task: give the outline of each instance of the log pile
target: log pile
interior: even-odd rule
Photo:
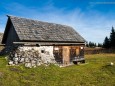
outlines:
[[[19,48],[11,52],[8,58],[9,62],[8,64],[11,65],[16,65],[21,64],[21,63],[25,65],[25,67],[29,67],[30,68],[34,67],[39,66],[42,64],[45,64],[46,66],[52,63],[54,63],[52,64],[56,63],[55,59],[53,55],[53,47],[45,47],[43,50],[43,47],[40,47],[36,49],[31,47],[31,48],[26,49],[23,47],[19,47]]]

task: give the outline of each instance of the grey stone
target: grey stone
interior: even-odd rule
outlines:
[[[40,47],[21,47],[16,50],[12,52],[11,53],[8,58],[11,59],[13,58],[13,61],[9,60],[9,62],[10,64],[8,65],[12,65],[13,62],[15,65],[19,65],[17,64],[21,63],[25,64],[25,67],[30,67],[28,68],[39,66],[42,64],[45,64],[47,66],[51,63],[56,63],[55,59],[53,55],[53,47],[49,46],[51,47],[47,46],[44,46]],[[44,51],[42,54],[41,50],[44,49]]]
[[[14,61],[14,65],[15,63],[17,66],[18,62],[19,61]]]
[[[25,62],[30,62],[29,58],[26,57],[25,60]]]
[[[32,68],[32,67],[31,63],[25,63],[25,67],[27,67]]]
[[[13,65],[13,61],[10,60],[8,63],[9,65]]]
[[[19,61],[19,58],[16,57],[12,59],[15,61]]]
[[[19,62],[22,63],[25,61],[25,58],[22,57],[22,59],[21,57]]]

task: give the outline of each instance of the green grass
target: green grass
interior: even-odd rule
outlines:
[[[115,86],[115,54],[99,54],[95,55],[86,55],[86,64],[79,65],[75,65],[63,68],[57,67],[59,66],[51,65],[47,67],[43,65],[39,67],[30,69],[31,68],[26,68],[22,65],[23,66],[5,66],[7,65],[7,61],[5,60],[4,56],[0,56],[0,86]],[[112,62],[114,63],[114,66],[109,66],[109,63]]]

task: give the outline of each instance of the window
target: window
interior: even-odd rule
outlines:
[[[41,53],[45,53],[45,50],[41,50]]]

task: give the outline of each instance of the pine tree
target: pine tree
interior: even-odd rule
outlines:
[[[115,31],[113,26],[111,31],[110,38],[110,44],[111,48],[115,48]]]
[[[105,37],[104,43],[103,44],[103,48],[110,48],[110,42],[108,37]]]
[[[89,47],[89,45],[90,44],[86,43],[86,47]]]
[[[93,48],[96,47],[96,43],[90,41],[88,44],[88,48],[89,47]]]
[[[89,42],[89,47],[93,47],[93,43],[91,42]]]
[[[96,43],[94,43],[94,47],[97,47]]]
[[[99,47],[101,47],[104,46],[100,43],[99,42],[97,46]]]
[[[92,42],[89,42],[89,46],[90,48],[92,44],[90,43]]]

